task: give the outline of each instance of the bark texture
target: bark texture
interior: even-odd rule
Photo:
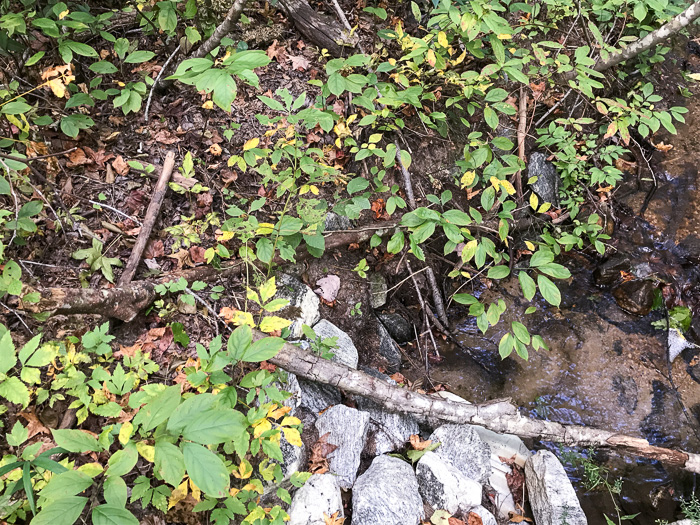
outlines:
[[[290,19],[292,19],[296,28],[302,35],[321,48],[326,48],[334,57],[339,57],[345,54],[345,48],[354,46],[356,39],[350,36],[347,31],[342,30],[335,20],[318,12],[310,6],[306,0],[280,0],[279,4]]]
[[[455,402],[432,396],[420,394],[398,387],[354,369],[329,361],[289,344],[285,344],[279,355],[268,361],[288,371],[316,382],[332,385],[348,393],[360,395],[381,404],[389,410],[424,417],[436,418],[446,422],[478,425],[496,432],[578,446],[612,447],[634,455],[650,458],[695,473],[700,473],[700,455],[651,445],[647,440],[600,429],[575,425],[565,425],[554,422],[528,418],[519,414],[518,409],[507,400],[498,400],[481,404],[468,404]],[[254,339],[265,337],[263,333],[255,331]]]
[[[190,58],[203,58],[219,45],[222,39],[233,30],[233,26],[238,20],[248,0],[236,0],[232,5],[221,24],[215,30],[209,38],[192,54]]]

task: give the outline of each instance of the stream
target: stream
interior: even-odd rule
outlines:
[[[551,308],[542,301],[533,315],[525,315],[526,305],[515,278],[501,288],[462,290],[479,296],[485,303],[504,296],[509,306],[501,322],[483,337],[474,320],[456,313],[452,320],[460,343],[477,353],[476,361],[446,341],[439,350],[445,359],[430,370],[433,382],[445,384],[458,395],[473,401],[508,397],[528,415],[565,423],[593,426],[643,437],[656,445],[700,452],[698,415],[700,417],[700,368],[692,349],[686,349],[672,364],[672,378],[687,409],[687,417],[668,378],[666,331],[651,326],[653,321],[665,319],[661,310],[648,312],[652,289],[661,286],[668,305],[688,305],[696,315],[688,337],[698,343],[700,328],[697,317],[700,300],[700,206],[700,194],[697,168],[700,158],[695,131],[700,117],[700,102],[689,98],[687,124],[678,128],[678,136],[664,136],[664,142],[674,147],[665,153],[655,150],[650,160],[657,182],[657,188],[649,200],[650,180],[637,187],[636,177],[630,173],[615,191],[615,226],[605,262],[579,255],[565,254],[562,262],[577,271],[567,283],[561,283],[562,309]],[[610,476],[623,478],[622,492],[618,500],[624,514],[640,514],[627,524],[654,524],[657,519],[673,520],[681,518],[679,499],[692,493],[696,480],[688,473],[667,470],[656,462],[598,450],[593,458],[610,469]],[[541,334],[551,350],[531,353],[528,362],[512,356],[501,363],[497,348],[502,335],[513,319],[525,323],[531,333]],[[581,469],[569,468],[590,524],[606,524],[603,513],[615,517],[615,511],[607,491],[585,491],[581,482]],[[529,443],[538,447],[547,447],[562,457],[560,448],[550,443]],[[649,205],[641,216],[646,199]]]

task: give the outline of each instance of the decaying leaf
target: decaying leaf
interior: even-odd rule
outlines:
[[[330,435],[330,431],[320,437],[312,447],[309,462],[309,471],[316,474],[321,474],[329,471],[329,465],[327,455],[337,449],[337,445],[334,445],[327,442]]]
[[[293,69],[298,70],[306,71],[310,66],[310,62],[303,56],[289,56]]]
[[[33,437],[38,434],[45,434],[50,435],[49,431],[40,421],[36,415],[33,409],[29,409],[18,414],[18,415],[27,421],[27,430],[28,432],[27,439],[31,439]]]
[[[412,447],[416,450],[423,450],[427,448],[432,444],[432,440],[421,440],[419,436],[415,434],[410,436],[409,441]]]
[[[315,282],[318,287],[314,292],[320,296],[324,303],[329,304],[333,304],[339,292],[340,284],[340,278],[335,275],[328,275]]]
[[[473,512],[469,512],[467,520],[467,525],[483,525],[483,522],[481,517],[477,514]]]
[[[523,521],[531,523],[533,523],[533,520],[531,519],[516,513],[510,510],[509,515],[509,522],[512,523],[522,523]]]
[[[118,155],[115,159],[111,164],[113,168],[119,175],[124,176],[129,172],[130,168],[126,161],[125,161],[121,155]]]
[[[330,516],[328,516],[324,511],[323,515],[324,519],[324,525],[343,525],[345,521],[345,517],[339,517],[339,511],[337,511]]]

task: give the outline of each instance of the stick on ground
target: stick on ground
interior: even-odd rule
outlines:
[[[135,245],[125,269],[119,280],[118,286],[122,287],[128,285],[134,276],[142,255],[150,236],[150,234],[157,219],[175,164],[175,151],[169,151],[167,155],[151,201],[147,210],[146,215]]]

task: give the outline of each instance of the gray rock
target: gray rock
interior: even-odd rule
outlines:
[[[313,382],[305,379],[299,378],[298,380],[301,392],[301,397],[300,406],[303,407],[316,414],[331,406],[337,405],[342,401],[342,397],[338,389],[331,386]]]
[[[368,470],[358,478],[353,488],[353,506],[352,525],[418,525],[424,515],[423,503],[419,494],[418,485],[413,469],[409,464],[398,458],[383,455],[375,458]]]
[[[317,474],[310,477],[307,481],[294,495],[289,511],[290,520],[287,525],[325,525],[324,513],[329,517],[338,511],[338,517],[344,516],[340,487],[335,476],[331,474]]]
[[[370,418],[368,414],[343,405],[336,405],[326,411],[317,419],[315,425],[320,437],[330,432],[327,442],[339,447],[328,455],[330,471],[337,475],[340,487],[344,489],[350,489],[355,481],[360,463],[361,455],[366,442]]]
[[[332,231],[352,229],[352,225],[351,220],[347,217],[339,215],[333,212],[329,212],[326,216],[325,221],[325,231]]]
[[[555,455],[548,451],[542,450],[529,458],[525,465],[525,476],[527,488],[534,517],[537,525],[559,525],[565,522],[569,525],[587,525],[587,521],[576,495],[575,491],[563,467]]]
[[[426,452],[418,462],[416,469],[416,475],[419,487],[419,491],[424,500],[436,510],[443,509],[454,515],[459,512],[464,512],[470,508],[481,504],[482,498],[482,488],[481,484],[467,477],[456,468],[445,461],[433,452]]]
[[[277,289],[276,297],[286,299],[290,301],[288,306],[281,310],[281,315],[293,321],[291,326],[290,324],[291,339],[297,339],[301,337],[302,333],[302,325],[305,324],[312,326],[318,322],[320,318],[319,308],[320,301],[317,295],[307,286],[296,278],[286,274],[279,274],[276,279]]]
[[[324,338],[337,337],[337,347],[331,350],[335,355],[330,359],[335,362],[344,364],[352,368],[357,368],[359,358],[357,349],[349,336],[343,331],[333,324],[324,319],[313,325],[313,330],[319,337]]]
[[[417,421],[409,415],[389,412],[383,409],[380,405],[360,396],[357,400],[357,408],[370,415],[370,424],[365,452],[371,455],[379,455],[398,450],[406,444],[412,434],[418,434],[420,430]]]
[[[481,519],[483,525],[499,525],[494,515],[481,505],[479,505],[474,507],[470,508],[466,515],[468,516],[469,513],[472,512],[478,515]]]
[[[372,308],[376,309],[385,305],[387,300],[387,283],[383,274],[374,272],[369,275],[370,293],[370,301]]]
[[[434,431],[429,438],[433,443],[439,442],[442,444],[434,451],[438,456],[459,470],[468,478],[481,483],[486,483],[491,473],[491,465],[490,461],[491,455],[490,447],[484,443],[472,426],[466,425],[447,424],[441,426]]]
[[[547,161],[547,155],[540,152],[535,152],[530,155],[528,166],[528,178],[536,176],[537,180],[531,186],[534,191],[540,198],[542,202],[549,202],[558,207],[559,205],[559,198],[558,194],[560,185],[560,177],[555,166],[551,162]]]
[[[282,470],[283,475],[286,479],[294,473],[304,469],[303,468],[306,462],[306,450],[303,442],[301,447],[289,443],[283,435],[280,441],[280,448],[282,453],[283,461],[280,465]]]
[[[387,360],[387,370],[391,373],[399,371],[401,364],[401,354],[394,340],[381,322],[376,322],[380,344],[378,350],[379,354]]]
[[[396,313],[388,313],[379,313],[378,318],[391,336],[397,343],[402,344],[412,341],[414,339],[415,335],[412,324],[402,316]]]

